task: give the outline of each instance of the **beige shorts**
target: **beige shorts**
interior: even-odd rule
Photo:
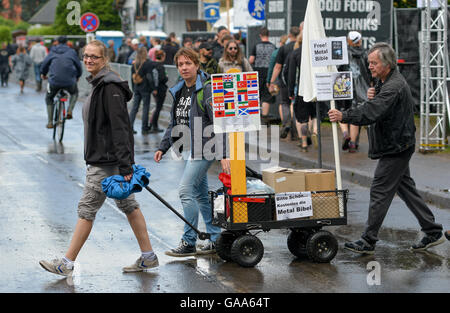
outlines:
[[[105,178],[114,175],[119,175],[119,170],[117,166],[104,166],[100,167],[96,166],[88,165],[87,169],[85,186],[83,192],[83,194],[78,204],[78,214],[79,218],[93,221],[98,211],[101,207],[106,199],[106,195],[102,191],[101,181]],[[140,206],[135,199],[134,193],[127,198],[122,200],[114,200],[118,208],[127,215]]]

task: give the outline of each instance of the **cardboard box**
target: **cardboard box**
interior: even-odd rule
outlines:
[[[263,182],[270,186],[274,189],[275,193],[305,191],[305,173],[300,170],[293,169],[280,167],[272,167],[262,171],[263,177]]]
[[[305,191],[324,191],[335,190],[335,171],[326,169],[305,169],[299,170],[305,174]]]

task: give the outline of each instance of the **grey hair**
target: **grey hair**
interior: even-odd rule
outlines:
[[[378,52],[378,56],[381,61],[384,65],[388,65],[391,69],[396,69],[397,65],[397,58],[396,53],[393,49],[388,43],[382,42],[378,42],[371,47],[368,53],[369,54],[370,54],[376,51]]]

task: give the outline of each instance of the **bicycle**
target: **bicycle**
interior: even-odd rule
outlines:
[[[66,117],[66,103],[68,99],[68,95],[69,95],[67,91],[63,89],[59,90],[54,101],[54,122],[53,135],[53,139],[54,141],[57,133],[59,142],[62,142],[63,137],[64,133],[64,129]]]

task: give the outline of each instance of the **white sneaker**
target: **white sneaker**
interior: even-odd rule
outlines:
[[[47,261],[43,260],[39,261],[39,264],[46,270],[52,273],[64,276],[71,276],[73,272],[73,267],[71,270],[67,267],[62,259],[54,259],[51,261]]]
[[[147,259],[142,257],[142,256],[137,259],[135,263],[122,269],[124,273],[140,272],[149,269],[154,268],[159,266],[159,262],[157,256],[155,255],[156,256],[152,259]]]

